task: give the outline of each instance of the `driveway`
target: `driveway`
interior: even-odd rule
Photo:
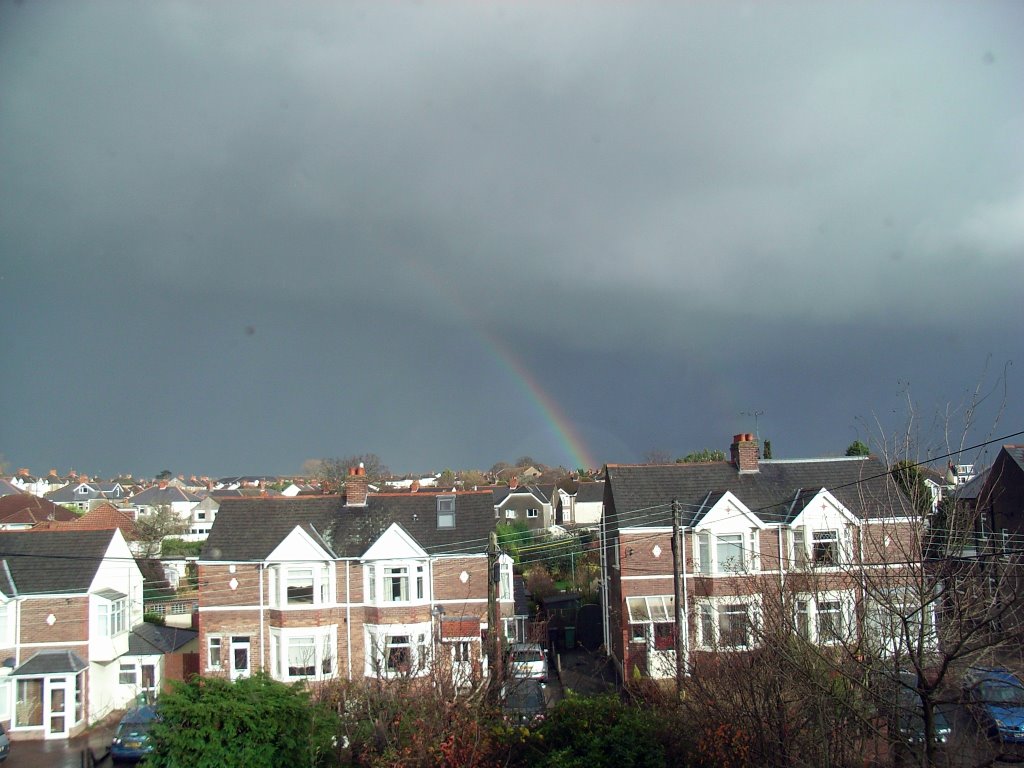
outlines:
[[[7,761],[2,764],[4,768],[81,768],[93,764],[82,758],[89,753],[98,761],[97,765],[110,766],[111,762],[107,756],[111,740],[118,723],[118,718],[114,718],[90,729],[87,733],[66,741],[48,741],[44,740],[20,741],[12,741],[10,755]]]

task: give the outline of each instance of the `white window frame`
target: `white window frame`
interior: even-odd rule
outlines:
[[[697,646],[703,650],[749,650],[757,647],[756,631],[760,618],[759,606],[756,598],[749,596],[724,596],[716,598],[700,600],[697,604],[696,617]],[[732,608],[741,605],[745,607],[747,626],[746,643],[737,645],[721,645],[722,623],[724,616],[729,615]],[[708,637],[709,631],[712,636]]]
[[[792,527],[790,539],[791,561],[795,568],[832,569],[840,568],[849,563],[851,556],[851,543],[849,531],[845,525],[831,525],[825,522],[818,524]],[[829,542],[834,544],[835,560],[828,560],[817,557],[817,545]]]
[[[206,668],[212,670],[219,670],[223,669],[224,663],[224,646],[223,637],[219,635],[209,635],[207,637]],[[213,652],[215,646],[217,653],[216,663],[214,663]]]
[[[305,680],[323,680],[334,679],[338,677],[337,624],[318,627],[270,628],[271,673],[274,678],[286,682]],[[312,653],[312,657],[295,660],[309,662],[303,666],[303,670],[312,669],[296,674],[290,670],[298,667],[290,656],[290,652],[300,647],[307,649],[305,653]]]
[[[427,622],[417,624],[365,625],[366,658],[365,675],[370,678],[391,679],[407,677],[420,677],[429,673],[432,631],[431,624]],[[406,649],[408,664],[406,669],[393,668],[391,661],[394,649]]]
[[[364,568],[364,585],[367,604],[385,607],[403,605],[420,605],[428,603],[432,600],[428,564],[425,559],[415,560],[383,560],[368,564]],[[395,590],[396,583],[398,587],[397,597]]]
[[[135,687],[139,686],[139,671],[138,666],[135,662],[127,663],[119,663],[118,678],[119,685],[127,685]],[[126,673],[130,673],[131,679],[126,681],[125,679]]]
[[[693,538],[693,557],[697,575],[719,575],[723,574],[734,575],[754,570],[758,561],[757,543],[759,534],[755,531],[723,531],[717,533],[708,529],[696,529]],[[738,563],[729,558],[727,563],[721,563],[722,547],[735,547],[735,537],[739,537],[741,556]]]
[[[336,592],[336,574],[332,563],[328,561],[296,561],[268,565],[268,600],[270,607],[284,609],[302,609],[335,604],[334,596]],[[298,578],[311,572],[311,600],[297,599],[296,595],[289,595],[289,587],[296,587]]]
[[[108,600],[101,598],[97,605],[97,623],[99,636],[105,638],[115,638],[128,630],[128,598],[126,596],[115,600]]]
[[[801,593],[794,596],[794,629],[810,643],[821,646],[838,645],[853,639],[856,628],[854,604],[854,595],[847,591],[828,591],[815,594]],[[838,636],[825,636],[822,630],[822,622],[826,612],[822,610],[823,606],[837,604],[840,623]]]
[[[513,520],[517,519],[517,511],[514,509],[505,509],[505,518],[508,519],[513,519]]]
[[[529,519],[535,519],[539,517],[539,508],[528,508],[526,512],[526,517]]]

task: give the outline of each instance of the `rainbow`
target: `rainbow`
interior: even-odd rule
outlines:
[[[472,324],[496,361],[511,374],[512,379],[526,394],[528,399],[552,430],[559,443],[572,460],[569,469],[585,468],[594,469],[600,466],[591,454],[584,441],[572,422],[555,400],[541,385],[522,361],[496,336],[484,330],[481,322]]]
[[[551,429],[556,439],[571,461],[570,469],[584,468],[595,469],[601,466],[590,452],[585,442],[565,412],[543,387],[529,369],[500,338],[486,330],[487,322],[450,287],[429,271],[417,260],[409,265],[422,281],[431,284],[437,293],[444,295],[447,309],[457,308],[466,319],[465,326],[474,330],[483,347],[498,364],[510,374],[510,378],[526,395],[527,399]]]

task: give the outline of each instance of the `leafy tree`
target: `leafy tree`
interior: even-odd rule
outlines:
[[[720,450],[705,449],[697,452],[692,452],[681,458],[676,459],[676,463],[705,463],[725,461],[726,457],[724,452]]]
[[[922,516],[926,516],[931,512],[932,504],[932,496],[925,482],[925,478],[914,461],[906,460],[901,460],[894,463],[891,468],[894,478],[901,489],[911,501],[915,510]]]
[[[520,562],[520,549],[532,543],[533,535],[525,521],[518,520],[499,524],[496,529],[499,547],[504,552],[510,555],[516,563]]]
[[[870,455],[870,450],[868,446],[858,439],[856,440],[847,447],[845,454],[847,457],[860,456],[866,456]]]
[[[162,768],[189,766],[195,768],[269,768],[283,765],[306,766],[327,765],[332,755],[332,740],[337,731],[337,718],[329,709],[313,704],[301,685],[287,686],[261,674],[231,682],[217,677],[205,678],[195,677],[188,683],[172,682],[172,689],[161,696],[159,706],[160,718],[153,726],[154,751],[145,764]]]
[[[457,478],[455,472],[450,469],[445,469],[438,478],[436,482],[438,488],[445,489],[451,489],[456,486]]]
[[[492,466],[490,470],[490,474],[495,475],[499,474],[510,467],[511,465],[503,461],[499,461]]]
[[[172,471],[168,469],[164,469],[156,475],[156,480],[169,480],[173,475]]]
[[[488,480],[482,472],[478,470],[465,470],[460,473],[464,488],[469,489],[476,487],[484,486],[488,484]]]
[[[182,539],[173,537],[169,537],[162,540],[160,551],[162,557],[197,557],[202,549],[203,541],[186,541]]]
[[[515,466],[519,467],[540,466],[538,462],[530,455],[524,455],[519,457],[516,461]]]
[[[145,558],[155,557],[161,550],[163,540],[167,537],[175,537],[180,536],[188,530],[188,523],[184,520],[168,505],[157,505],[151,513],[140,515],[135,524],[137,540],[140,546],[139,556]]]

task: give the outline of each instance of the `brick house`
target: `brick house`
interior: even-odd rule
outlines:
[[[664,465],[608,465],[602,525],[602,602],[605,607],[605,645],[622,675],[661,678],[675,675],[676,622],[673,556],[673,500],[678,508],[683,547],[682,570],[684,666],[689,669],[718,650],[747,650],[757,644],[757,629],[772,621],[783,621],[817,644],[836,643],[862,626],[883,627],[897,599],[873,602],[867,593],[885,594],[865,586],[920,561],[919,520],[907,515],[908,503],[889,478],[886,467],[873,457],[797,460],[760,460],[758,443],[749,433],[735,436],[730,461]],[[880,643],[891,643],[881,630],[874,633]]]
[[[424,675],[441,666],[459,682],[483,670],[482,633],[487,630],[488,568],[487,547],[494,520],[491,491],[436,493],[369,493],[365,475],[359,470],[347,479],[345,496],[311,496],[241,499],[224,499],[198,562],[201,672],[238,678],[260,668],[281,681],[377,678]],[[513,613],[510,559],[500,559],[500,615],[511,624]]]
[[[133,693],[119,685],[119,659],[128,653],[131,630],[142,622],[142,576],[119,529],[96,531],[59,531],[0,532],[0,718],[13,738],[65,739],[83,730],[87,724],[125,705]]]

